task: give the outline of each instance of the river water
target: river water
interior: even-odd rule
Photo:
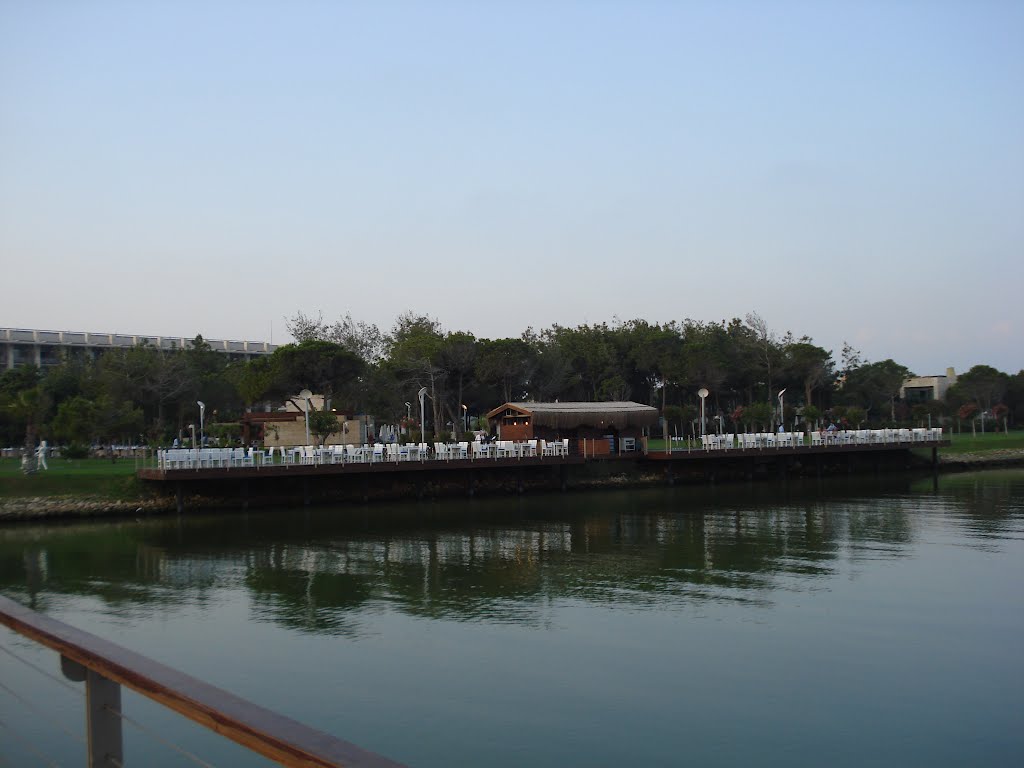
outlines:
[[[0,593],[314,726],[413,766],[678,766],[908,766],[1019,766],[1024,749],[1024,471],[1008,470],[916,479],[903,476],[860,477],[798,483],[649,489],[363,506],[0,528]],[[56,656],[0,628],[0,764],[39,764],[34,749],[61,764],[82,764],[83,748],[60,729],[82,733],[82,698],[21,662],[56,671]],[[191,762],[153,738],[169,739],[215,765],[264,765],[263,761],[127,692],[124,710],[148,730],[126,725],[126,757],[134,765],[187,765]]]

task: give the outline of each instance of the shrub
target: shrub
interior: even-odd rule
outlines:
[[[62,449],[62,457],[69,459],[86,459],[89,455],[89,448],[86,444],[78,442],[72,442]]]

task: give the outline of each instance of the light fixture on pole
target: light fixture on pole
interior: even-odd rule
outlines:
[[[191,437],[193,451],[196,447],[195,425],[190,423],[188,427],[191,432]]]
[[[305,444],[310,446],[309,412],[310,410],[310,399],[312,396],[312,392],[308,389],[304,389],[298,394],[304,401],[305,423]]]
[[[409,402],[405,402],[405,405],[407,409],[407,421],[411,421],[411,403]]]
[[[707,389],[702,387],[697,393],[697,394],[701,401],[701,436],[703,437],[706,431],[705,412],[705,400],[709,393]]]
[[[200,446],[202,446],[204,439],[204,425],[205,403],[202,401],[197,401],[197,405],[199,406],[200,420]]]
[[[784,394],[787,388],[784,388],[778,392],[779,408],[779,422],[781,426],[785,427],[784,416]]]
[[[421,412],[421,419],[420,423],[421,431],[421,442],[425,443],[425,397],[427,393],[427,388],[422,386],[418,392],[419,401]]]
[[[463,413],[463,433],[468,432],[468,408],[465,404],[461,404],[461,408]]]

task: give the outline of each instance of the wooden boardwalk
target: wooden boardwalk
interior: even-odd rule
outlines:
[[[640,474],[661,473],[670,485],[683,478],[713,482],[719,478],[750,478],[768,475],[788,476],[795,473],[855,472],[859,469],[909,468],[911,449],[930,450],[932,469],[937,469],[937,448],[951,445],[948,439],[877,443],[854,443],[774,447],[701,449],[639,452],[602,456],[563,455],[490,458],[428,458],[423,460],[328,463],[296,463],[247,466],[215,466],[139,469],[139,479],[176,496],[178,511],[183,511],[185,495],[238,499],[245,508],[251,499],[273,498],[285,503],[292,501],[309,504],[313,498],[344,494],[364,500],[380,495],[402,498],[421,498],[427,495],[462,493],[473,497],[479,488],[522,493],[529,486],[566,490],[570,485],[570,477],[585,475],[587,465],[619,464]]]

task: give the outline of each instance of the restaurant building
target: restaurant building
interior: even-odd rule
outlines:
[[[485,415],[500,440],[519,440],[542,439],[549,441],[568,439],[571,452],[589,455],[603,455],[639,450],[642,440],[659,421],[659,413],[656,408],[631,401],[609,402],[507,402]]]

